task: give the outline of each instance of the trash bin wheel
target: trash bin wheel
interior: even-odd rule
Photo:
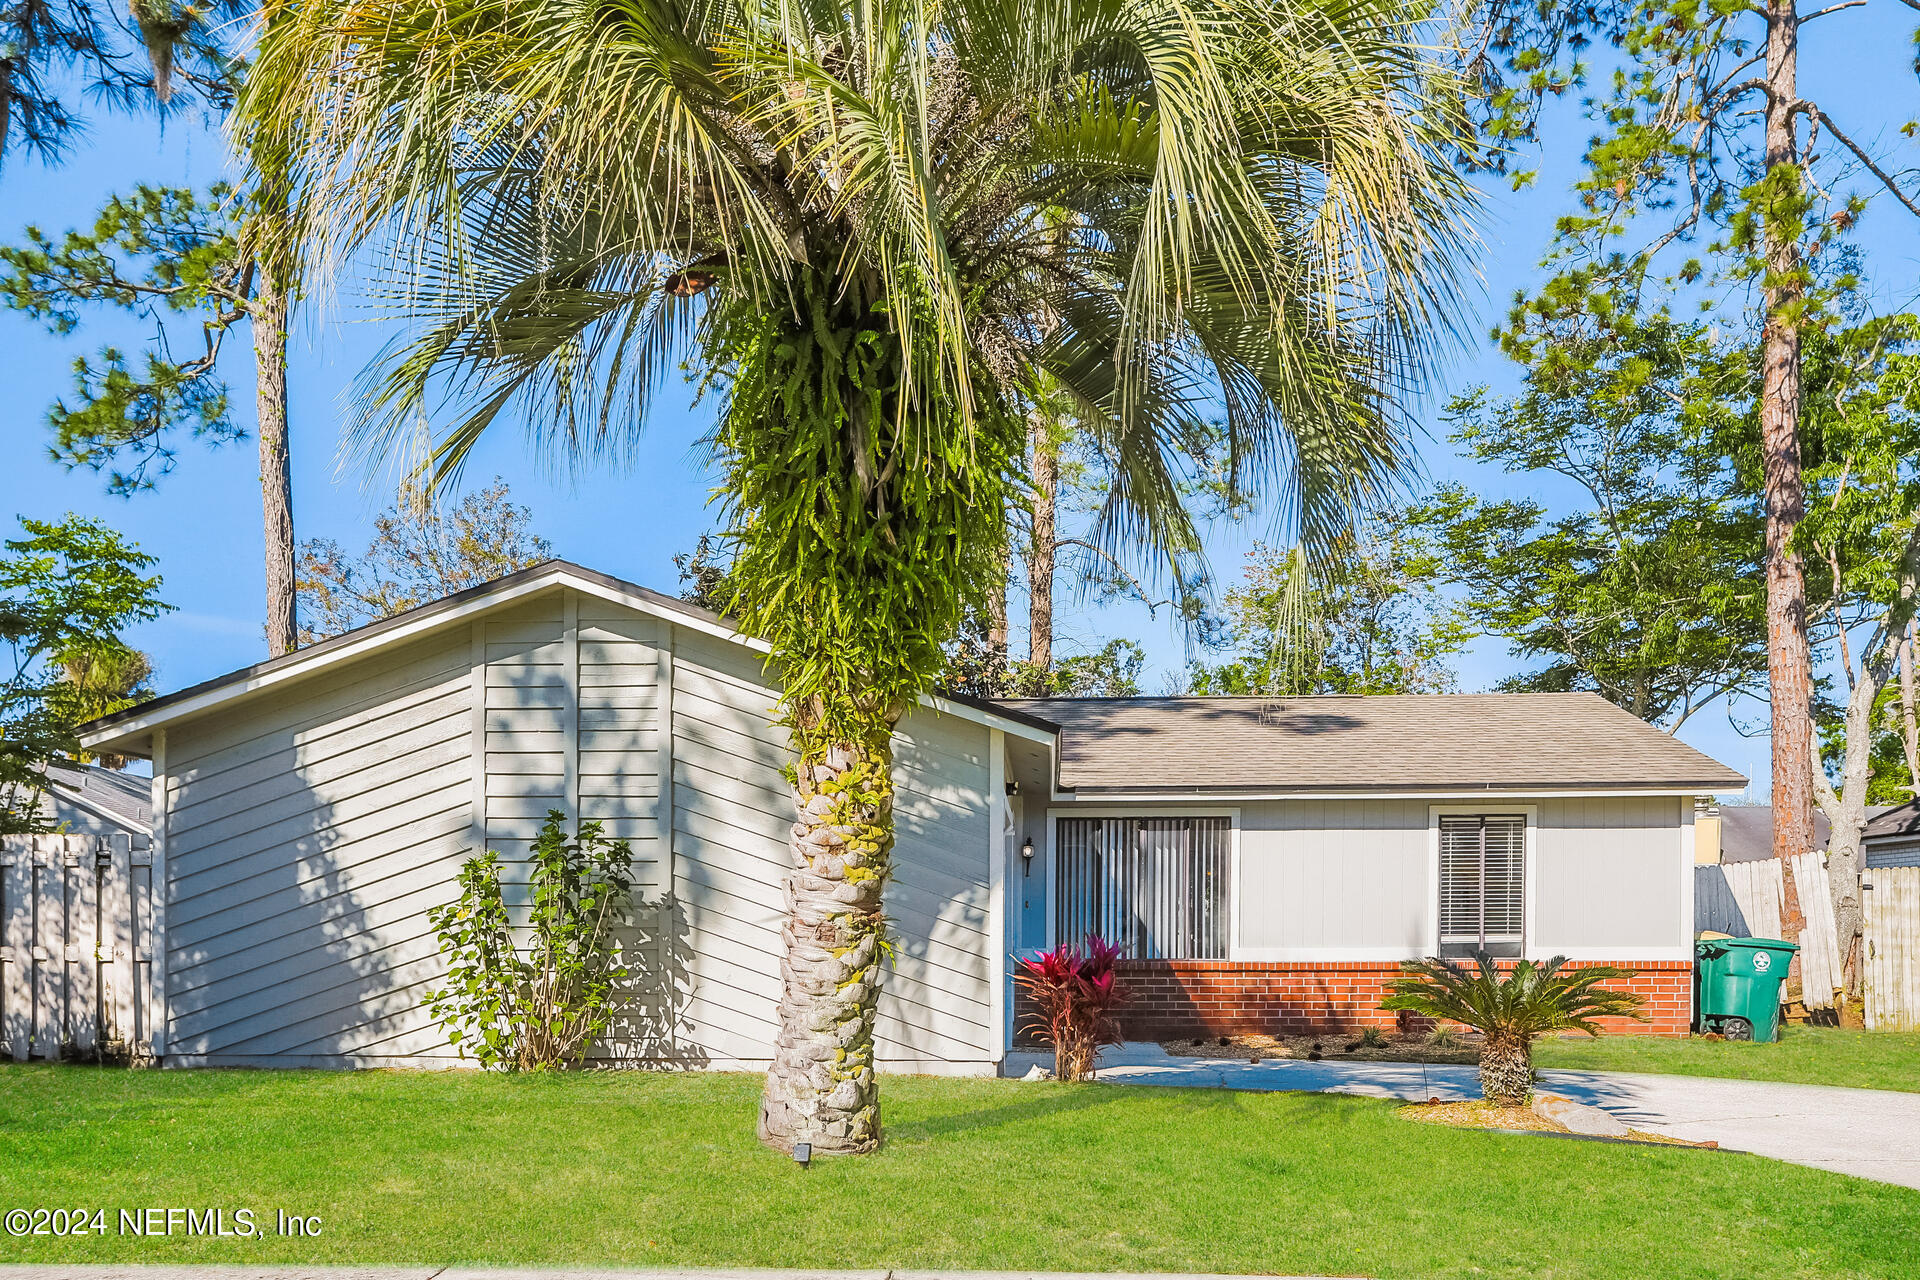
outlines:
[[[1729,1041],[1751,1041],[1753,1037],[1753,1025],[1748,1019],[1737,1017],[1730,1017],[1723,1020],[1722,1029],[1725,1039]]]

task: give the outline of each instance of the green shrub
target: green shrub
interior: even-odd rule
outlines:
[[[447,1030],[449,1042],[484,1068],[541,1070],[577,1063],[610,1023],[613,991],[628,974],[615,931],[632,917],[631,851],[627,841],[606,839],[599,821],[582,822],[577,839],[568,838],[565,813],[552,809],[533,842],[529,867],[531,899],[524,925],[514,922],[502,895],[500,857],[493,850],[465,861],[458,876],[458,899],[428,912],[448,966],[445,986],[426,992],[430,1012]]]
[[[1464,1040],[1451,1024],[1441,1023],[1433,1028],[1426,1038],[1427,1045],[1433,1048],[1448,1050],[1459,1048],[1464,1044]]]
[[[1355,1047],[1375,1049],[1387,1047],[1389,1042],[1383,1030],[1376,1026],[1369,1025],[1361,1029],[1355,1042]]]
[[[1502,963],[1483,951],[1475,954],[1473,965],[1456,965],[1437,958],[1402,962],[1402,976],[1387,984],[1391,994],[1380,1007],[1463,1024],[1482,1033],[1479,1074],[1484,1097],[1504,1107],[1525,1106],[1532,1084],[1531,1042],[1540,1035],[1569,1029],[1599,1035],[1599,1017],[1632,1017],[1645,1022],[1641,998],[1629,992],[1609,989],[1600,984],[1633,977],[1633,970],[1601,965],[1570,968],[1564,955],[1539,963],[1522,959],[1503,971]]]

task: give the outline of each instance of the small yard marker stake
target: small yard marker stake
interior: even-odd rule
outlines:
[[[795,1144],[792,1150],[792,1156],[795,1162],[803,1167],[808,1167],[810,1163],[811,1148],[810,1143],[801,1142]]]

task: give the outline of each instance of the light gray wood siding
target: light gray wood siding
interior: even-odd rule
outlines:
[[[769,1058],[779,986],[780,930],[792,803],[782,772],[788,751],[760,656],[742,646],[585,593],[556,589],[218,714],[170,726],[164,787],[169,809],[171,1052],[184,1060],[268,1065],[454,1063],[421,998],[443,970],[426,912],[451,898],[459,861],[484,844],[503,856],[509,904],[524,905],[527,846],[549,809],[592,820],[633,846],[638,905],[628,944],[635,975],[606,1057],[754,1066]],[[991,1065],[986,728],[924,709],[903,725],[897,749],[897,878],[887,897],[897,953],[883,980],[880,1062],[902,1070],[987,1071]]]
[[[1692,799],[1646,796],[1551,798],[1540,803],[1528,937],[1536,953],[1563,953],[1590,959],[1607,950],[1632,959],[1653,948],[1672,948],[1676,958],[1690,958],[1693,923],[1689,907],[1693,870],[1692,856],[1682,850],[1683,819],[1692,820]]]
[[[468,847],[472,788],[470,640],[462,633],[425,639],[256,703],[249,710],[170,727],[166,760],[169,1055],[242,1061],[302,1061],[443,1054],[442,1038],[420,1011],[420,992],[441,970],[425,911],[445,898],[457,863]]]
[[[1429,946],[1429,848],[1427,804],[1416,800],[1304,800],[1248,804],[1242,808],[1240,923],[1240,946],[1269,959],[1358,959],[1422,954]]]
[[[1408,798],[1251,801],[1234,806],[1238,816],[1237,959],[1274,961],[1394,960],[1432,954],[1437,947],[1433,801]],[[1527,813],[1531,822],[1525,934],[1528,954],[1622,959],[1683,958],[1690,953],[1692,863],[1682,838],[1691,803],[1675,797],[1600,796],[1446,804],[1447,812]],[[1180,812],[1179,806],[1099,805],[1085,810],[1056,806],[1053,818],[1084,811],[1116,814]],[[1224,809],[1197,801],[1186,813],[1221,813]]]
[[[777,698],[755,656],[723,641],[679,631],[673,661],[674,918],[676,969],[683,993],[677,1039],[690,1050],[724,1062],[759,1063],[773,1040],[792,799],[782,771],[788,759],[785,733],[773,723]],[[896,873],[886,899],[896,951],[885,971],[878,1035],[879,1061],[903,1069],[941,1070],[991,1062],[993,1037],[989,1029],[991,944],[987,935],[988,814],[986,728],[922,708],[908,718],[896,740]]]

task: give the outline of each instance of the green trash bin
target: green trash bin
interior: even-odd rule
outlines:
[[[1778,1036],[1781,987],[1798,944],[1775,939],[1753,938],[1698,939],[1694,972],[1695,1030],[1721,1033],[1731,1040],[1775,1041]]]

